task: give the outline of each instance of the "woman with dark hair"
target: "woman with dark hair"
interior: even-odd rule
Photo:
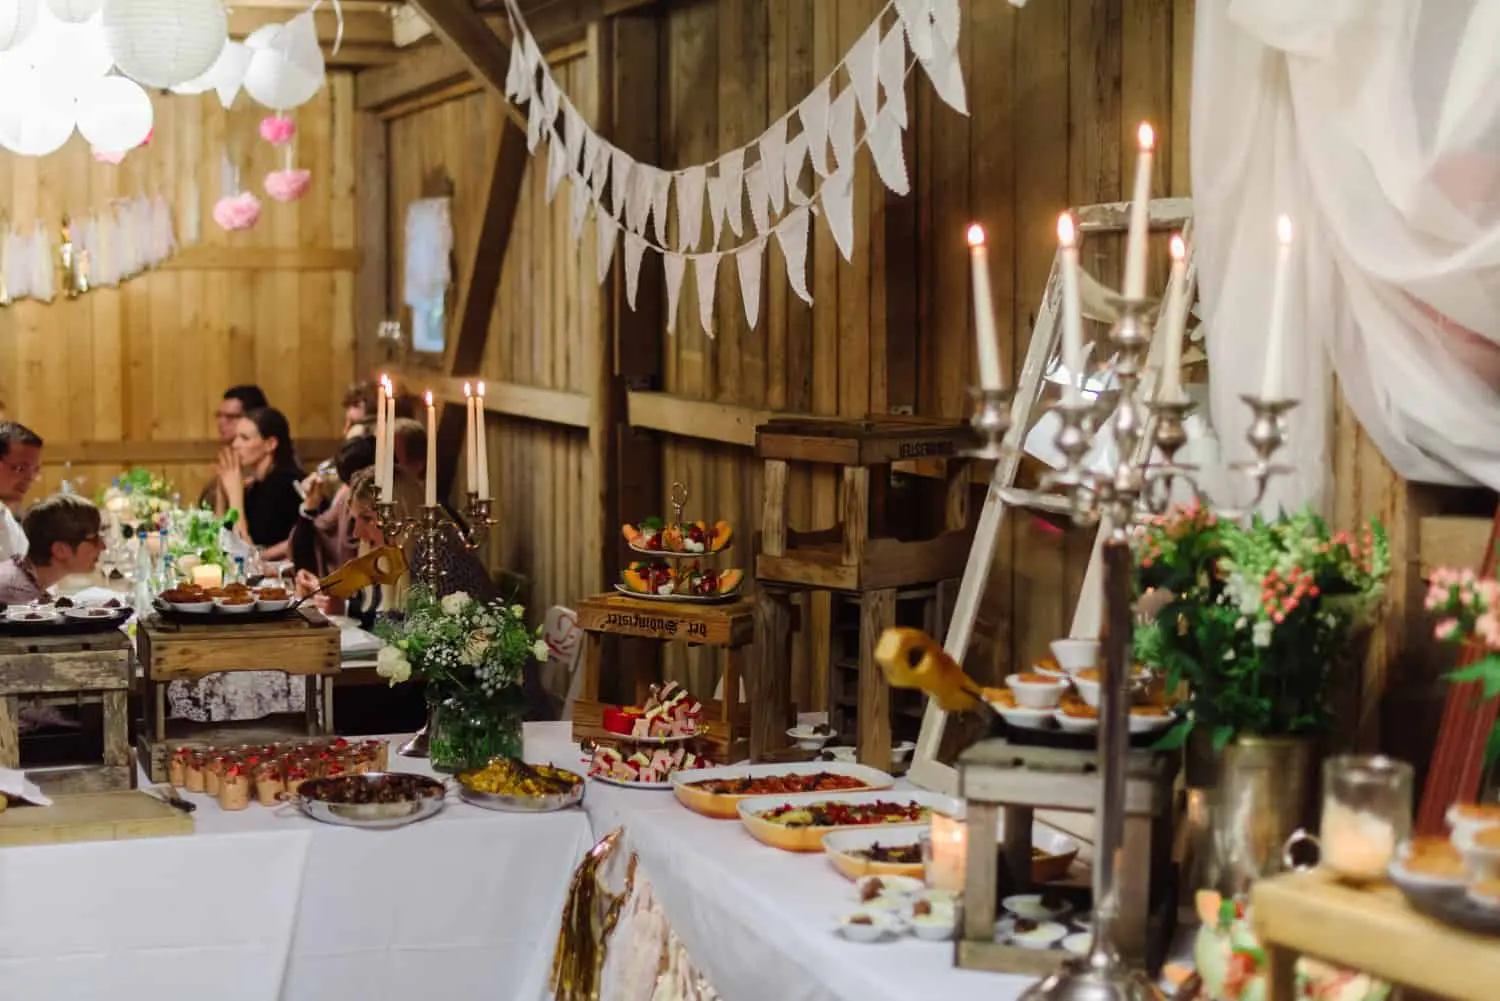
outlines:
[[[229,508],[239,509],[241,515],[235,527],[239,535],[261,549],[264,558],[274,561],[285,558],[289,549],[288,540],[297,521],[301,499],[296,486],[303,475],[298,465],[287,419],[279,410],[267,407],[250,411],[238,423],[231,453],[220,465],[220,483]]]

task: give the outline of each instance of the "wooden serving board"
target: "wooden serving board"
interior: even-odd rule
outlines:
[[[0,813],[0,846],[42,845],[95,841],[109,841],[193,833],[194,825],[191,816],[142,791],[115,791],[54,796],[53,806],[45,807],[22,803],[14,804]]]

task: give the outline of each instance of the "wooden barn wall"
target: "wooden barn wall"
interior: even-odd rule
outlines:
[[[0,188],[8,220],[19,227],[40,221],[56,239],[63,215],[84,216],[119,198],[160,192],[172,202],[179,241],[194,201],[202,224],[200,245],[184,248],[163,266],[121,285],[47,303],[23,300],[0,310],[0,396],[7,416],[30,425],[46,439],[44,476],[33,497],[55,489],[65,475],[90,494],[125,467],[141,463],[172,477],[190,497],[209,479],[216,438],[213,416],[223,389],[235,383],[258,383],[289,418],[295,435],[306,442],[304,461],[319,461],[341,429],[340,398],[354,375],[353,281],[360,257],[353,183],[358,146],[351,74],[336,71],[313,101],[297,111],[296,162],[313,173],[313,187],[302,201],[284,205],[265,197],[262,217],[254,229],[228,234],[213,223],[210,210],[221,194],[221,150],[240,165],[244,188],[260,192],[263,175],[281,166],[281,154],[258,138],[257,123],[268,112],[243,97],[227,112],[214,96],[153,96],[156,113],[154,138],[115,167],[95,162],[87,144],[76,134],[60,152],[41,159],[0,153]]]
[[[481,375],[491,382],[583,394],[597,383],[597,365],[609,364],[602,351],[603,296],[595,279],[592,225],[576,245],[571,236],[566,187],[550,205],[545,196],[546,160],[540,149],[526,170],[488,334]],[[589,461],[587,429],[490,413],[487,424],[497,525],[487,554],[493,568],[523,575],[530,586],[529,605],[538,610],[600,590],[599,482]],[[453,202],[455,301],[472,266],[479,221],[504,120],[503,104],[488,92],[472,90],[388,120],[389,287],[394,316],[398,314],[405,254],[402,236],[406,208],[414,199],[451,190]],[[554,63],[558,81],[587,119],[594,121],[598,102],[597,59],[583,45],[564,61]],[[412,375],[407,389],[420,392],[419,375]],[[419,359],[405,371],[421,371]]]
[[[919,69],[906,88],[912,116],[903,147],[913,191],[903,198],[881,186],[868,153],[860,153],[855,190],[855,244],[851,262],[844,262],[825,226],[817,221],[807,263],[811,307],[790,292],[780,252],[768,251],[760,325],[747,328],[732,270],[720,267],[715,339],[703,335],[693,283],[685,281],[674,334],[664,339],[663,388],[672,396],[762,410],[852,416],[912,409],[919,414],[966,417],[974,374],[973,324],[965,225],[977,219],[991,236],[991,272],[1006,362],[1013,376],[1025,351],[1055,247],[1055,219],[1065,206],[1121,200],[1133,174],[1136,125],[1149,119],[1161,135],[1153,195],[1188,194],[1187,120],[1191,46],[1190,0],[1045,0],[1019,9],[999,2],[964,3],[960,54],[972,115],[964,118],[941,102]],[[883,6],[880,0],[708,0],[671,6],[663,15],[662,166],[700,163],[755,137],[829,72]],[[1068,626],[1092,541],[1082,532],[1057,533],[1017,515],[1004,531],[969,668],[993,678],[1039,654]],[[681,479],[692,487],[692,512],[752,529],[760,518],[760,469],[745,447],[668,436],[664,446],[662,486]],[[814,601],[794,668],[794,691],[804,709],[825,703],[829,608]],[[838,486],[832,472],[794,475],[790,487],[791,527],[814,528],[834,524]],[[1119,281],[1118,241],[1097,240],[1084,247],[1084,264],[1109,281]],[[711,683],[692,650],[672,665],[698,687]]]

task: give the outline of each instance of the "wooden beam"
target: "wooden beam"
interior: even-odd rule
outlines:
[[[750,448],[755,447],[755,428],[775,415],[767,410],[679,397],[659,392],[630,391],[628,395],[628,421],[631,427]]]
[[[485,381],[485,410],[489,413],[562,426],[584,429],[588,428],[592,403],[589,394],[514,383]],[[472,380],[457,376],[445,376],[429,370],[415,369],[398,369],[386,371],[397,384],[415,392],[433,391],[435,400],[459,406],[464,400],[463,383]]]
[[[132,465],[155,465],[214,462],[222,445],[217,439],[209,440],[143,441],[47,441],[42,452],[43,466],[100,464],[118,466],[123,469]],[[341,443],[341,439],[298,439],[297,447],[304,460],[335,454]]]
[[[361,250],[354,248],[315,247],[266,248],[260,247],[199,244],[182,248],[174,255],[158,266],[162,269],[199,271],[210,270],[255,271],[287,270],[304,271],[359,271],[364,256]]]

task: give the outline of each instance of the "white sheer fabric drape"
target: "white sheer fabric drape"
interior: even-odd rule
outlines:
[[[1248,410],[1238,396],[1259,391],[1263,372],[1277,214],[1289,214],[1296,229],[1283,386],[1304,403],[1293,413],[1288,458],[1296,472],[1275,482],[1269,502],[1288,506],[1325,501],[1331,469],[1327,435],[1332,390],[1329,362],[1361,423],[1401,474],[1420,481],[1500,485],[1500,33],[1499,0],[1200,0],[1196,10],[1191,147],[1198,258],[1212,385],[1212,416],[1227,460],[1243,459]]]

